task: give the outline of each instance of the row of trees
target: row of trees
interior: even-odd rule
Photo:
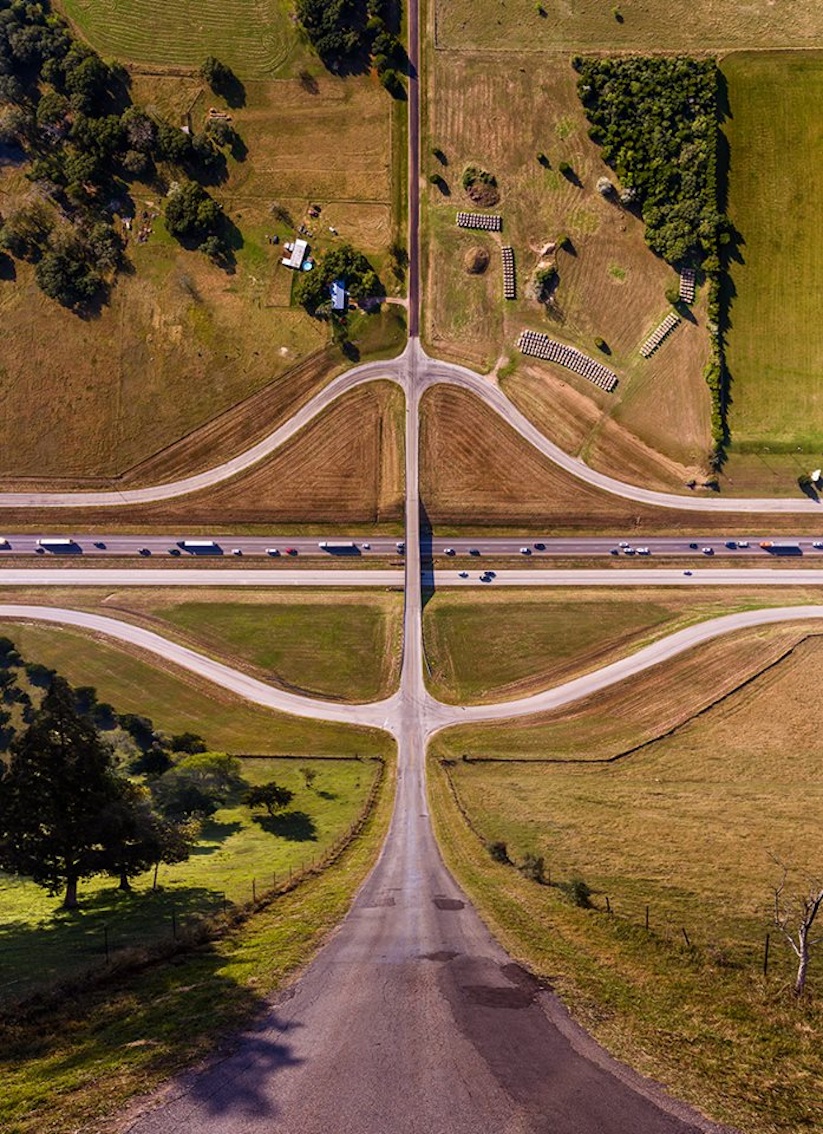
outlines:
[[[236,794],[251,807],[263,807],[271,814],[291,803],[292,792],[273,782],[249,788],[242,779],[240,761],[223,753],[208,752],[201,737],[189,732],[167,738],[156,730],[150,719],[136,714],[117,714],[111,705],[99,702],[93,687],[74,688],[47,666],[23,662],[9,639],[0,637],[0,687],[3,706],[0,712],[0,793],[0,869],[30,878],[52,894],[64,891],[63,907],[71,909],[78,905],[78,884],[82,879],[103,873],[116,877],[122,890],[130,890],[132,878],[154,868],[156,881],[158,864],[185,861],[199,835],[202,821]],[[38,708],[23,684],[23,674],[31,687],[45,689]],[[304,774],[310,786],[311,768]]]
[[[123,245],[111,222],[111,202],[127,198],[129,181],[156,179],[159,163],[169,164],[189,178],[209,182],[225,176],[226,152],[242,153],[239,137],[227,120],[211,120],[202,133],[189,134],[169,122],[155,120],[130,101],[127,75],[119,66],[106,64],[91,48],[75,39],[66,23],[51,11],[48,2],[0,0],[0,143],[18,146],[29,163],[27,175],[48,205],[33,228],[25,214],[31,204],[0,221],[0,252],[37,263],[36,278],[44,292],[68,307],[81,307],[103,296],[122,264]],[[201,73],[215,90],[243,90],[229,69],[214,59],[207,59]],[[205,250],[216,259],[226,248],[214,246],[222,231],[218,224],[203,236],[212,240]]]

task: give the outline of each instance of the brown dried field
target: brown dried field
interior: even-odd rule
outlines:
[[[537,410],[543,402],[547,414],[584,420],[576,444],[594,463],[618,462],[618,473],[627,476],[656,463],[659,474],[681,481],[701,469],[709,446],[709,395],[701,374],[708,352],[702,297],[698,296],[693,322],[684,321],[650,360],[641,359],[638,348],[669,310],[664,291],[676,282],[676,273],[646,247],[641,220],[596,191],[598,177],[614,178],[587,134],[587,123],[576,92],[576,75],[565,57],[543,58],[539,72],[493,53],[437,52],[430,74],[427,132],[429,144],[444,152],[446,163],[427,155],[425,173],[439,173],[449,189],[428,186],[425,195],[426,281],[424,333],[432,351],[485,371],[504,363],[504,372],[529,375]],[[615,394],[606,394],[570,371],[543,362],[523,364],[513,346],[524,327],[539,330],[604,360],[621,378]],[[478,164],[496,175],[501,195],[502,235],[456,229],[455,210],[472,207],[460,183],[465,165]],[[530,280],[545,247],[565,233],[571,238],[571,251],[557,250],[545,259],[555,261],[560,281],[550,308],[530,297]],[[514,247],[518,300],[503,301],[500,247],[504,243]],[[469,276],[463,263],[467,250],[478,244],[491,252],[490,269],[482,276]],[[564,177],[557,168],[563,160],[573,167],[574,177]],[[602,336],[610,353],[601,356],[594,342]],[[548,168],[538,162],[538,151],[546,154]]]
[[[136,527],[165,524],[190,527],[200,524],[242,525],[248,528],[281,524],[368,524],[397,523],[403,515],[403,395],[396,387],[383,381],[361,386],[343,396],[271,457],[247,472],[205,491],[154,504],[113,509],[62,509],[58,518],[61,527]],[[8,528],[34,524],[55,525],[54,510],[3,510]]]
[[[328,327],[290,304],[292,273],[279,263],[283,248],[268,243],[269,234],[286,240],[294,227],[274,217],[271,206],[277,201],[297,225],[306,220],[309,202],[323,206],[311,248],[316,253],[331,245],[330,226],[369,255],[381,272],[392,233],[392,103],[369,79],[318,78],[314,95],[294,80],[246,83],[246,105],[230,112],[249,152],[244,162],[228,158],[228,179],[210,190],[243,235],[234,273],[219,270],[198,252],[184,250],[166,234],[161,218],[155,220],[147,243],[130,240],[126,253],[134,271],[122,273],[99,316],[81,319],[45,297],[35,285],[31,265],[16,263],[16,279],[0,281],[3,333],[0,351],[0,475],[5,483],[20,477],[57,478],[74,482],[119,476],[148,461],[147,477],[165,471],[166,449],[203,427],[209,458],[192,451],[193,460],[211,464],[229,454],[222,449],[222,427],[228,428],[227,450],[236,445],[236,406],[265,390],[264,405],[282,402],[284,414],[328,378],[334,366],[296,374],[292,391],[289,373],[306,358],[320,359],[329,339]],[[131,88],[135,102],[176,122],[190,118],[198,130],[214,97],[194,78],[134,71]],[[0,212],[7,214],[34,191],[17,168],[0,169]],[[396,347],[397,327],[390,319],[364,329],[370,339],[363,349],[378,354]],[[163,189],[136,184],[131,187],[136,214],[162,210]],[[172,456],[170,469],[186,468],[186,445]],[[249,414],[256,417],[261,405],[253,401]],[[345,362],[335,350],[335,366]]]
[[[579,762],[612,760],[627,750],[656,739],[675,729],[763,672],[810,635],[819,638],[819,625],[801,622],[735,633],[718,639],[563,709],[502,723],[462,726],[437,735],[432,751],[453,758],[465,753],[477,757],[505,760],[509,758]]]
[[[527,0],[485,0],[471,4],[464,0],[434,0],[432,7],[436,47],[457,51],[480,47],[507,53],[534,66],[534,52],[608,51],[612,53],[634,51],[703,53],[743,47],[758,48],[814,47],[823,44],[819,4],[812,0],[735,0],[719,6],[714,0],[693,0],[686,12],[675,11],[663,0],[626,0],[613,6],[598,0],[541,0],[540,5]]]
[[[425,393],[422,404],[421,437],[421,494],[431,523],[439,530],[469,526],[473,528],[533,530],[543,534],[575,532],[621,532],[640,540],[643,532],[738,532],[764,521],[722,513],[683,513],[670,509],[639,505],[593,488],[562,471],[533,448],[473,395],[451,387],[437,387]],[[765,520],[769,531],[815,534],[820,522],[804,515],[770,516]]]

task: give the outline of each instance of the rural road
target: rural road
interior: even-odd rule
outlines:
[[[429,822],[424,763],[427,737],[455,722],[501,720],[571,703],[716,637],[737,630],[799,619],[823,619],[823,605],[740,612],[690,627],[599,670],[532,697],[503,704],[465,707],[444,705],[427,694],[422,677],[418,588],[407,592],[407,637],[400,691],[382,702],[369,705],[333,705],[276,689],[140,627],[90,613],[13,604],[0,605],[0,619],[43,621],[84,628],[158,655],[259,705],[314,718],[386,728],[398,742],[398,785],[391,828],[378,861],[343,924],[298,980],[273,999],[254,1026],[237,1037],[229,1054],[174,1081],[170,1089],[146,1101],[141,1115],[129,1127],[131,1134],[259,1134],[476,1134],[491,1131],[507,1134],[679,1134],[720,1130],[607,1056],[568,1017],[554,996],[511,960],[495,942],[443,865]]]

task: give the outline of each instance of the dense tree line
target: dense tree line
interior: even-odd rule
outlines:
[[[394,97],[402,97],[404,87],[398,73],[406,68],[407,58],[393,25],[396,14],[393,0],[296,0],[297,18],[324,64],[331,70],[363,70],[370,60],[385,86]]]
[[[575,57],[573,64],[579,73],[578,90],[591,126],[589,135],[602,149],[604,157],[617,174],[624,189],[619,197],[624,204],[639,208],[646,226],[646,239],[651,249],[676,267],[691,266],[702,269],[708,279],[711,356],[704,375],[712,395],[712,451],[709,457],[714,467],[721,466],[728,437],[727,417],[728,383],[725,361],[723,315],[720,300],[723,250],[731,241],[732,228],[718,206],[718,70],[715,61],[676,57],[608,59]]]
[[[651,248],[670,263],[699,265],[708,257],[716,258],[718,243],[728,226],[717,205],[717,67],[713,60],[632,57],[624,59],[575,58],[574,65],[580,74],[578,89],[591,125],[590,136],[602,149],[606,161],[615,170],[624,188],[633,194],[646,224],[646,238]]]
[[[117,714],[112,706],[99,701],[93,687],[73,687],[48,666],[23,661],[10,639],[0,637],[0,869],[32,879],[53,894],[63,891],[65,908],[76,908],[80,880],[102,874],[116,878],[121,889],[130,890],[131,879],[153,868],[161,864],[186,860],[199,834],[201,821],[221,807],[232,794],[246,788],[238,760],[223,753],[208,752],[202,738],[190,732],[168,737],[158,731],[149,718],[134,714]],[[245,791],[248,806],[265,806],[270,813],[287,805],[293,794],[273,782]]]
[[[46,293],[67,307],[81,307],[104,295],[122,263],[122,243],[112,223],[115,200],[128,199],[128,183],[136,179],[151,181],[157,177],[157,163],[170,163],[190,177],[216,179],[225,172],[225,147],[237,148],[237,134],[218,125],[194,136],[167,122],[157,121],[131,102],[126,74],[117,66],[105,63],[90,47],[76,40],[65,22],[51,10],[47,0],[0,0],[0,144],[19,147],[29,163],[27,174],[50,209],[29,204],[4,219],[0,228],[0,251],[37,263],[36,280]],[[203,69],[216,89],[238,85],[232,73],[216,60],[207,60]],[[218,217],[214,227],[202,233],[207,253],[218,259],[222,226]],[[34,209],[39,214],[35,226],[26,214]]]

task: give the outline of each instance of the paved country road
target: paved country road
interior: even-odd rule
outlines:
[[[374,705],[335,705],[281,691],[142,628],[91,613],[3,603],[0,619],[35,620],[85,628],[154,653],[258,704],[303,716],[386,728],[398,740],[398,788],[392,826],[378,862],[341,927],[295,984],[279,994],[251,1028],[236,1038],[228,1054],[174,1081],[170,1088],[146,1102],[144,1112],[127,1127],[135,1134],[256,1134],[263,1131],[294,1134],[477,1134],[484,1131],[524,1134],[678,1134],[718,1129],[611,1059],[569,1020],[552,994],[511,961],[490,936],[443,865],[428,820],[423,757],[428,736],[456,722],[505,719],[567,704],[718,636],[742,629],[800,619],[823,619],[823,605],[741,612],[692,626],[611,665],[533,697],[507,703],[463,708],[440,704],[425,691],[420,667],[404,668],[399,693]]]

